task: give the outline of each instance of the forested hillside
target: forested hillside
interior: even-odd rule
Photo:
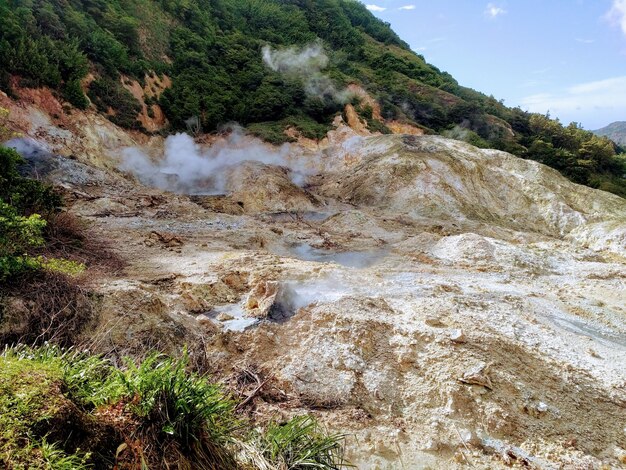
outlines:
[[[142,105],[123,84],[135,79],[144,86],[147,79],[155,74],[172,80],[163,93],[143,97],[146,104],[159,103],[170,125],[163,132],[185,129],[193,117],[196,130],[211,131],[225,123],[236,121],[267,140],[278,142],[290,139],[282,131],[287,127],[296,127],[304,137],[321,138],[335,116],[350,100],[373,130],[389,132],[383,121],[394,120],[413,124],[434,132],[462,139],[479,146],[497,148],[546,163],[577,182],[626,196],[626,161],[611,142],[573,125],[565,127],[545,116],[529,114],[518,108],[508,108],[496,99],[459,85],[453,77],[429,64],[359,2],[347,0],[0,0],[0,88],[11,96],[15,87],[50,87],[75,108],[94,106],[122,127],[142,129],[137,117]],[[293,48],[294,54],[310,45],[320,52],[317,73],[323,70],[323,86],[312,93],[301,73],[283,73],[285,69],[268,67],[261,54],[269,46],[271,51]],[[351,82],[360,85],[381,104],[382,120],[373,119],[371,109],[341,91]]]

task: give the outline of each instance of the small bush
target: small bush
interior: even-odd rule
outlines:
[[[63,91],[63,95],[66,100],[70,103],[77,108],[82,110],[87,109],[90,103],[89,99],[85,95],[83,91],[79,80],[71,80],[64,85]]]
[[[62,204],[60,196],[54,192],[51,186],[43,184],[38,181],[23,177],[19,174],[18,167],[25,162],[23,159],[15,150],[0,146],[0,200],[10,205],[16,210],[19,215],[29,215],[36,212],[46,215],[53,212],[59,208]]]
[[[12,138],[18,136],[14,132],[10,130],[7,124],[8,119],[9,115],[9,110],[0,106],[0,143],[4,142]],[[4,72],[0,71],[0,89],[2,89],[2,77]]]
[[[41,269],[70,276],[77,276],[81,274],[85,271],[86,267],[84,264],[69,260],[57,258],[46,258],[42,256],[38,256],[36,261]]]
[[[287,127],[291,126],[296,128],[302,136],[312,139],[321,139],[325,137],[328,131],[332,129],[330,122],[326,123],[321,123],[305,115],[299,115],[286,118],[282,121],[284,126]]]
[[[382,134],[390,134],[392,133],[390,129],[383,123],[380,121],[376,119],[368,119],[367,122],[368,129],[373,132],[379,132]]]
[[[122,127],[132,129],[141,129],[141,124],[137,119],[138,114],[141,110],[141,106],[138,100],[117,81],[107,77],[103,77],[92,82],[89,91],[89,96],[101,113],[108,113],[109,120]]]
[[[43,245],[42,231],[46,223],[37,213],[27,217],[20,216],[14,208],[0,200],[0,282],[4,282],[10,278],[37,267],[37,262],[25,254],[26,250]]]
[[[285,126],[279,122],[266,122],[262,123],[257,123],[250,125],[247,129],[249,133],[265,141],[275,145],[280,145],[289,142],[294,142],[295,139],[285,134]]]

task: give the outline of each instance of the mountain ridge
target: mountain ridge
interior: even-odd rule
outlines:
[[[616,121],[602,128],[592,131],[597,135],[607,137],[612,140],[617,144],[623,147],[626,147],[626,121]]]

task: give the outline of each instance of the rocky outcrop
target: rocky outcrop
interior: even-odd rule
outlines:
[[[478,149],[469,145],[435,136],[381,136],[361,140],[355,143],[358,149],[352,151],[361,157],[346,173],[339,171],[326,177],[320,189],[323,194],[358,205],[377,207],[414,218],[433,218],[445,220],[472,221],[526,232],[530,231],[558,237],[572,233],[573,239],[624,251],[623,230],[626,219],[626,200],[614,195],[572,183],[554,170],[533,161],[521,159],[500,151]],[[603,241],[597,240],[601,231]],[[604,223],[599,229],[597,223]]]
[[[251,214],[265,212],[278,212],[311,211],[319,204],[315,197],[293,182],[304,178],[300,175],[295,175],[284,168],[253,162],[246,162],[227,170],[225,190],[230,196],[231,200],[240,206],[245,213]]]

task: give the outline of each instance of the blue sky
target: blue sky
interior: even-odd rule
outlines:
[[[626,121],[626,0],[505,0],[492,2],[479,0],[364,0],[370,11],[386,22],[417,52],[425,57],[428,62],[453,75],[461,84],[505,100],[505,104],[536,112],[548,112],[566,124],[572,121],[580,122],[586,129],[595,129],[617,120]]]

